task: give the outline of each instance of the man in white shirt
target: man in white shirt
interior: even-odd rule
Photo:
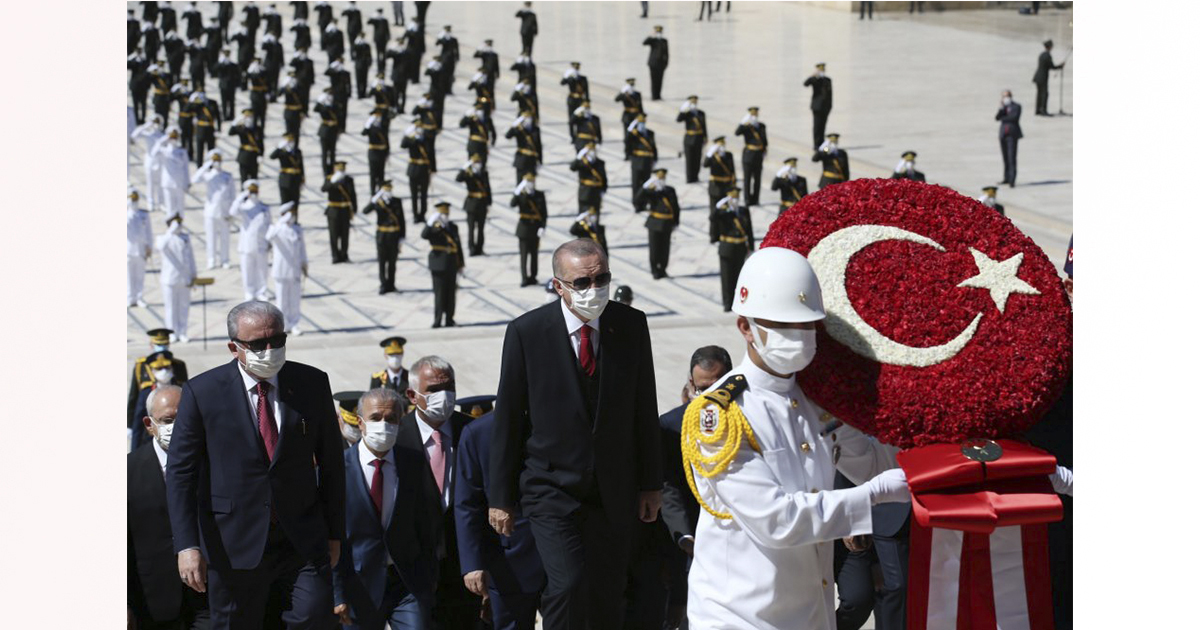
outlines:
[[[159,142],[154,149],[156,159],[160,162],[162,195],[168,220],[177,215],[181,217],[184,210],[184,197],[191,183],[189,172],[189,157],[180,140],[180,133],[177,127],[170,127],[166,139]]]
[[[307,276],[307,257],[302,228],[297,223],[298,209],[294,201],[289,201],[280,206],[280,218],[267,229],[266,240],[273,246],[273,256],[272,275],[275,281],[277,305],[283,313],[285,329],[294,335],[302,334],[298,325],[301,317],[300,304],[302,289],[302,278]]]
[[[206,154],[207,159],[191,178],[193,183],[205,182],[206,186],[206,199],[204,213],[204,223],[206,235],[207,268],[211,270],[219,265],[223,268],[230,268],[229,251],[230,232],[227,214],[236,193],[231,174],[222,169],[222,156],[217,150],[213,149]]]
[[[129,307],[140,306],[145,308],[146,304],[143,298],[144,280],[146,263],[149,259],[154,242],[148,212],[139,207],[139,191],[131,186],[128,190],[127,215],[127,303]]]
[[[188,342],[187,329],[190,300],[190,288],[194,283],[196,276],[196,268],[189,235],[182,228],[182,215],[174,215],[168,221],[167,232],[157,238],[156,247],[160,254],[162,261],[160,276],[163,295],[165,325],[174,331],[171,341]]]
[[[267,248],[266,233],[270,224],[269,209],[258,198],[258,180],[251,179],[243,183],[244,190],[229,207],[228,216],[240,219],[242,223],[238,247],[241,258],[241,270],[243,278],[244,296],[246,301],[255,300],[268,301],[269,297],[266,286],[267,270]]]

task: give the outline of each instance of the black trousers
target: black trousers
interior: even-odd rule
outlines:
[[[487,206],[483,205],[481,200],[470,199],[465,203],[466,209],[468,232],[468,253],[471,255],[483,255],[484,233],[484,229],[486,222],[487,210]],[[471,202],[480,201],[477,205]]]
[[[381,288],[395,290],[395,272],[397,259],[399,252],[399,246],[400,236],[399,232],[388,232],[376,231],[376,241],[380,282]],[[347,219],[346,224],[348,230],[349,223]]]
[[[882,584],[876,595],[875,606],[875,622],[877,630],[903,630],[906,626],[906,598],[908,570],[909,536],[910,524],[906,523],[895,536],[887,537],[877,535],[873,537],[874,547],[882,575]]]
[[[700,14],[697,21],[704,19],[706,11],[707,9],[707,19],[711,21],[712,8],[712,4],[711,0],[707,1],[700,1]]]
[[[467,146],[467,152],[468,156],[473,155],[481,155],[481,164],[486,168],[488,153],[488,147],[487,143],[474,140],[469,140]]]
[[[339,131],[344,133],[346,130],[346,125],[348,105],[348,101],[341,99],[335,99],[334,104],[335,109],[339,117],[338,126]],[[307,111],[307,104],[304,109]]]
[[[1035,112],[1041,114],[1048,114],[1047,108],[1048,104],[1049,92],[1048,88],[1049,82],[1048,80],[1044,82],[1035,82],[1037,95],[1036,98],[1036,108]]]
[[[183,593],[179,613],[176,618],[165,621],[155,621],[146,610],[134,610],[137,630],[209,630],[211,623],[206,594],[194,593],[189,587],[182,585]]]
[[[489,584],[488,591],[492,614],[492,627],[496,630],[534,630],[539,597],[538,593],[500,593],[493,584]]]
[[[204,92],[205,88],[205,82],[206,74],[203,65],[199,65],[196,69],[191,71],[191,81],[194,89]]]
[[[531,34],[529,35],[522,34],[521,36],[523,49],[528,51],[528,55],[532,58],[533,44],[534,38],[535,36]]]
[[[438,573],[438,581],[432,615],[434,626],[440,630],[482,630],[480,619],[483,604],[482,599],[467,590],[463,581],[458,557],[449,555],[441,560]]]
[[[668,597],[664,544],[671,544],[663,524],[656,521],[649,523],[638,522],[635,526],[636,532],[628,566],[627,601],[624,630],[662,630],[666,618]]]
[[[357,98],[361,99],[367,96],[368,77],[370,65],[369,61],[366,63],[356,63],[355,68],[355,74]]]
[[[332,173],[333,163],[336,159],[336,153],[337,135],[331,134],[327,137],[321,137],[320,140],[322,169],[325,175],[329,175]]]
[[[180,138],[182,146],[186,149],[189,160],[195,159],[193,137],[194,126],[191,118],[178,118],[178,125],[180,128]]]
[[[874,2],[865,1],[860,3],[860,19],[863,19],[864,15],[868,16],[871,19],[873,19],[873,6]]]
[[[140,125],[145,122],[146,112],[146,108],[147,92],[142,91],[140,92],[134,92],[132,98],[136,122]]]
[[[285,127],[285,133],[294,135],[299,143],[299,137],[301,122],[301,115],[299,110],[292,110],[284,109],[283,116]]]
[[[720,272],[722,303],[724,311],[730,311],[733,303],[737,280],[748,252],[748,247],[744,245],[736,246],[722,245],[729,250],[728,255],[720,255]]]
[[[651,94],[652,100],[662,100],[661,93],[663,78],[665,72],[666,66],[657,67],[652,65],[650,66],[651,84]]]
[[[834,573],[836,581],[839,601],[835,616],[837,630],[857,630],[863,626],[872,612],[875,601],[872,567],[875,563],[875,551],[873,547],[864,551],[850,552],[840,539],[834,542]]]
[[[267,105],[266,92],[250,91],[250,104],[252,112],[252,123],[259,131],[261,136],[265,138],[264,132]],[[297,143],[300,138],[297,137]]]
[[[751,151],[743,155],[742,163],[744,174],[744,197],[746,205],[758,205],[762,179],[763,157],[763,152],[757,151]]]
[[[703,136],[698,135],[686,135],[684,139],[684,151],[686,163],[686,183],[694,183],[699,181],[699,174],[702,162],[703,144]]]
[[[600,211],[603,197],[602,189],[600,187],[581,185],[579,187],[577,196],[579,212],[585,212],[594,207],[598,213]]]
[[[252,152],[245,151],[241,151],[238,156],[239,172],[241,183],[243,183],[249,179],[257,179],[258,173],[258,168],[257,155]]]
[[[444,271],[431,271],[434,299],[434,325],[441,325],[444,316],[446,325],[453,322],[455,307],[457,270],[448,270]]]
[[[300,557],[277,524],[270,529],[264,555],[258,567],[247,570],[216,570],[210,566],[208,572],[208,598],[213,630],[262,630],[267,628],[310,629],[334,630],[337,618],[333,615],[332,573],[327,555],[321,562],[307,561]]]
[[[195,133],[195,160],[197,164],[203,164],[206,152],[216,147],[215,132],[213,125],[197,125]]]
[[[351,212],[349,208],[333,208],[327,210],[327,223],[329,231],[332,263],[348,262],[348,247],[350,220]]]
[[[426,215],[428,202],[428,191],[430,180],[429,170],[422,169],[418,174],[410,175],[410,192],[412,203],[414,221],[418,223],[424,223]]]
[[[623,605],[631,543],[629,531],[616,531],[597,499],[584,502],[570,515],[529,514],[532,533],[546,572],[547,584],[542,594],[541,608],[544,630],[618,629],[622,627]]]
[[[812,110],[813,116],[813,146],[814,152],[824,142],[825,138],[826,123],[830,112],[828,110],[824,111]]]
[[[235,120],[235,104],[236,86],[219,87],[222,112],[222,116],[227,120]]]
[[[649,261],[652,274],[656,279],[667,275],[666,270],[669,261],[670,249],[670,243],[671,229],[659,231],[648,230],[649,244]]]
[[[1017,149],[1018,139],[1014,137],[1008,136],[1000,138],[1000,143],[1003,161],[1004,161],[1004,176],[1003,183],[1015,184],[1017,172]]]
[[[385,150],[379,150],[369,149],[368,152],[370,190],[372,195],[381,187],[385,179],[384,174],[386,163],[388,158],[389,152]]]
[[[299,204],[300,199],[301,181],[301,176],[298,174],[282,174],[279,179],[280,199],[281,204],[286,203],[290,201]]]
[[[538,269],[538,257],[539,239],[535,237],[533,238],[519,238],[519,252],[521,273],[523,282],[536,280]]]
[[[653,162],[649,159],[637,159],[631,161],[631,182],[632,196],[635,200],[637,194],[645,183],[650,178],[653,168]]]
[[[536,156],[526,155],[519,152],[515,159],[514,164],[516,171],[516,183],[520,184],[525,174],[530,173],[536,174],[537,170],[537,160]]]

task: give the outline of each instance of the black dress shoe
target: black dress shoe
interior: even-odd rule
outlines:
[[[447,327],[454,327],[456,326],[456,322],[452,319],[447,318],[445,325]]]
[[[383,295],[387,293],[388,293],[388,291],[387,287],[380,287],[378,291],[378,294]]]
[[[442,324],[439,322],[435,321],[432,326],[432,328],[436,329],[442,327]]]

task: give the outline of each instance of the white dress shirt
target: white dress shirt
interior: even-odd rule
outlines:
[[[450,493],[455,457],[448,419],[437,430],[441,435],[441,440],[444,453],[444,470],[445,476],[442,494],[442,510],[448,509],[451,505],[452,499]],[[416,422],[421,435],[426,456],[426,461],[429,462],[436,446],[432,436],[435,429],[422,419],[419,408],[416,413]]]
[[[382,524],[385,530],[389,525],[394,506],[398,481],[395,462],[394,452],[390,449],[382,459],[385,463],[383,465]],[[375,468],[372,464],[373,460],[380,459],[366,447],[365,440],[360,440],[357,445],[361,469],[369,493],[374,475]],[[388,563],[391,563],[390,554]]]
[[[250,412],[256,430],[258,426],[258,395],[257,384],[259,380],[247,372],[239,361],[237,366],[242,378],[250,407]],[[282,416],[278,396],[278,374],[265,381],[271,385],[268,391],[268,403],[272,405],[273,417],[276,424],[277,433],[281,435]]]
[[[401,374],[402,376],[403,366],[401,369],[393,372],[390,368],[385,368],[386,373],[388,382],[398,387],[402,384],[400,381]],[[402,396],[404,391],[401,391]]]
[[[600,327],[597,318],[591,320],[585,324],[577,315],[570,311],[564,300],[560,298],[560,304],[573,350],[578,361],[580,354],[580,347],[582,336],[581,329],[586,325],[593,329],[590,337],[593,358],[598,357]]]
[[[167,462],[167,452],[161,446],[157,438],[152,436],[151,441],[159,462],[160,464],[160,468],[165,476],[165,469]]]

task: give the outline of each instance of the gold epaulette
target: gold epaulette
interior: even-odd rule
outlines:
[[[744,375],[737,374],[730,377],[717,388],[693,400],[685,410],[681,430],[681,449],[688,485],[700,505],[717,519],[732,519],[731,513],[716,511],[701,497],[695,483],[695,473],[710,478],[725,471],[735,458],[744,438],[753,450],[761,452],[752,428],[735,400],[749,387]],[[719,450],[713,456],[704,456],[700,445]]]
[[[377,379],[382,383],[386,383],[388,379],[386,377],[386,370],[371,374],[372,378]]]

